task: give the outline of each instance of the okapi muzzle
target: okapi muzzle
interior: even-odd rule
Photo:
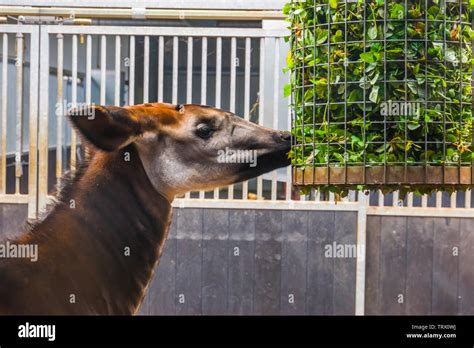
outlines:
[[[231,113],[207,106],[151,103],[126,107],[96,106],[86,109],[75,109],[70,112],[70,120],[90,149],[89,159],[74,173],[63,179],[63,186],[54,205],[47,214],[16,239],[7,241],[11,246],[37,246],[38,254],[35,262],[25,258],[0,258],[0,314],[76,314],[135,314],[139,308],[162,252],[171,219],[171,203],[175,196],[194,190],[208,190],[242,181],[289,164],[290,133],[268,129],[246,121]]]

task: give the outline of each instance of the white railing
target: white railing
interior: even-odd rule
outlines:
[[[2,50],[1,67],[1,79],[0,146],[0,203],[28,203],[28,217],[35,217],[37,204],[37,166],[38,104],[39,35],[39,27],[27,25],[14,26],[2,25],[0,31],[0,38]],[[28,158],[28,173],[23,173],[24,165],[23,160],[26,154]],[[24,72],[29,69],[29,73]]]

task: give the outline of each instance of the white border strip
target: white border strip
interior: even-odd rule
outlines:
[[[343,211],[357,211],[359,208],[358,203],[336,204],[332,202],[288,201],[273,201],[251,200],[223,200],[179,199],[175,199],[172,205],[173,207],[182,208],[206,208],[229,209],[249,209],[272,210],[320,210]]]
[[[63,7],[67,3],[67,7],[90,7],[117,8],[127,8],[134,7],[170,9],[215,9],[238,10],[254,9],[255,10],[281,10],[287,1],[285,0],[256,0],[234,1],[230,2],[219,0],[162,0],[158,1],[154,0],[116,0],[112,1],[108,0],[82,0],[77,2],[60,0],[0,0],[0,5],[15,6],[44,6],[48,7],[55,6],[59,6]]]
[[[369,202],[369,198],[364,193],[360,192],[359,195],[359,206],[357,222],[357,234],[356,238],[357,250],[356,269],[355,292],[355,315],[365,315],[365,299],[366,293],[365,289],[366,273],[366,239],[367,227],[366,229],[367,221],[367,209]]]
[[[388,216],[406,216],[429,217],[447,217],[470,218],[474,218],[474,209],[462,208],[435,208],[409,207],[379,207],[371,206],[367,208],[367,215]]]
[[[190,199],[174,199],[172,207],[183,208],[235,209],[280,210],[318,210],[341,211],[359,211],[362,209],[366,210],[366,215],[387,216],[406,216],[429,217],[447,217],[474,218],[474,209],[458,208],[450,208],[392,207],[365,206],[364,208],[360,207],[359,202],[337,202],[339,203],[320,201],[282,201],[248,200],[234,200]]]
[[[0,196],[0,204],[28,204],[29,200],[29,196],[24,194],[3,194],[1,195]],[[34,215],[29,215],[29,217],[34,217]]]
[[[109,35],[125,35],[129,36],[134,35],[164,36],[203,37],[201,36],[214,37],[249,37],[253,38],[274,37],[284,37],[288,34],[287,30],[281,29],[240,28],[223,28],[201,27],[189,27],[183,28],[179,27],[143,27],[103,26],[88,26],[74,25],[68,26],[48,25],[43,27],[49,34],[56,34],[60,33],[67,34]],[[18,25],[1,25],[0,31],[5,32],[17,32]]]

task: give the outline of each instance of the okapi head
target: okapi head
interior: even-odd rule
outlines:
[[[245,120],[231,113],[207,106],[191,105],[175,105],[159,103],[147,103],[147,104],[123,107],[107,106],[96,106],[88,110],[78,109],[70,112],[72,122],[88,142],[103,151],[112,152],[134,143],[149,179],[156,190],[170,201],[177,195],[190,191],[207,190],[249,179],[258,175],[289,164],[288,154],[290,147],[290,134],[265,128]]]

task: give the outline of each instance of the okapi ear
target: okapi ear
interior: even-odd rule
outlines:
[[[137,136],[141,133],[141,126],[139,121],[131,116],[130,111],[124,108],[113,106],[88,106],[76,109],[72,109],[68,114],[73,124],[84,137],[88,141],[93,145],[102,150],[109,151],[114,151],[127,145]]]

